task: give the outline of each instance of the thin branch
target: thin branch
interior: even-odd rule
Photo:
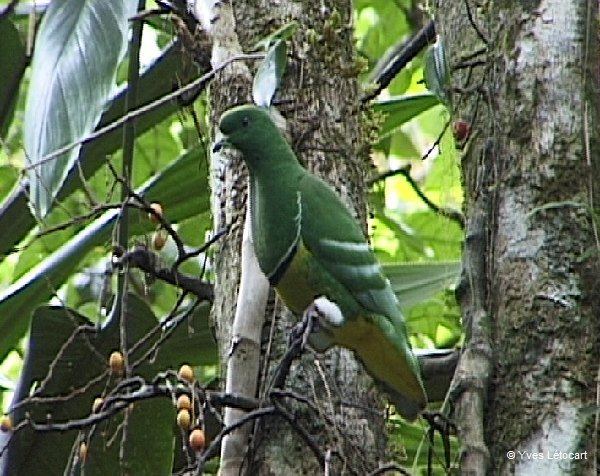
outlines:
[[[369,181],[369,185],[393,176],[402,175],[409,184],[413,190],[424,203],[434,212],[455,222],[463,229],[465,228],[466,224],[464,215],[460,211],[444,207],[441,207],[431,201],[422,190],[410,174],[411,167],[408,165],[401,168],[387,171],[377,176]]]
[[[136,391],[128,394],[122,394],[114,395],[106,399],[103,406],[105,408],[100,412],[91,414],[87,417],[58,423],[52,422],[41,424],[29,419],[29,423],[35,431],[44,432],[62,432],[70,430],[87,428],[111,417],[128,407],[131,403],[151,398],[170,395],[166,386],[155,386],[146,384]]]
[[[304,314],[303,320],[293,328],[290,338],[288,349],[282,358],[278,366],[273,379],[272,389],[283,389],[292,364],[302,353],[305,349],[308,338],[313,328],[312,316],[308,309]]]
[[[489,41],[487,37],[483,33],[475,21],[473,17],[469,0],[464,0],[464,1],[466,8],[467,16],[470,23],[480,39],[484,42],[486,46],[489,45]]]
[[[215,438],[201,456],[198,461],[197,466],[197,474],[199,475],[203,474],[203,467],[208,460],[219,454],[219,448],[222,440],[225,436],[249,422],[263,417],[269,415],[273,415],[277,413],[277,409],[273,406],[266,407],[257,409],[243,416],[243,417],[224,428]]]
[[[368,92],[361,97],[361,102],[365,103],[374,98],[384,89],[388,86],[397,74],[413,59],[419,54],[421,50],[434,41],[436,36],[435,25],[432,19],[416,34],[409,40],[398,45],[390,55],[388,60],[385,64],[381,66],[372,81],[376,86],[373,90]]]
[[[20,0],[11,0],[8,4],[0,13],[0,20],[2,20],[12,14],[17,4]]]
[[[274,402],[274,405],[278,412],[290,425],[298,434],[312,451],[322,469],[325,467],[325,457],[318,444],[305,428],[298,423],[296,417],[290,413],[280,404]]]
[[[410,473],[404,469],[404,468],[397,464],[392,462],[393,463],[388,463],[369,473],[368,476],[377,476],[382,475],[389,472],[398,472],[403,475],[410,476]]]
[[[187,296],[187,292],[184,291],[178,298],[174,306],[167,317],[163,320],[159,322],[149,331],[130,348],[128,350],[128,355],[131,356],[147,342],[161,331],[177,328],[182,321],[188,318],[197,306],[197,302],[193,305],[185,312],[175,319],[176,314]],[[142,357],[132,364],[132,369],[134,369],[138,366],[150,356],[153,350],[157,349],[160,344],[170,336],[170,333],[164,333],[160,339],[151,346],[150,350],[145,353]]]
[[[34,239],[38,239],[53,233],[64,230],[81,222],[94,219],[99,215],[110,210],[122,208],[124,204],[118,203],[108,204],[94,206],[88,213],[76,216],[67,221],[48,228],[46,228],[36,233]],[[127,203],[126,206],[137,208],[140,207],[132,203]]]
[[[174,269],[178,267],[182,263],[188,259],[199,255],[207,250],[210,246],[216,242],[222,237],[228,233],[230,228],[229,226],[228,226],[221,230],[220,230],[204,244],[196,250],[189,252],[184,253],[183,255],[179,256],[177,260],[173,266]]]
[[[127,191],[128,196],[138,202],[139,208],[153,216],[167,232],[175,242],[178,252],[178,256],[181,256],[185,254],[185,250],[183,242],[170,223],[162,214],[158,213],[144,197],[133,190],[133,189],[124,177],[120,176],[110,161],[107,161],[107,165],[116,181],[120,183]],[[127,249],[122,244],[122,249]]]
[[[368,181],[368,186],[372,186],[376,183],[398,175],[404,175],[410,173],[411,167],[410,163],[404,166],[397,169],[393,169],[382,172],[377,175]]]
[[[177,287],[196,296],[201,300],[212,301],[214,298],[213,285],[191,276],[182,273],[171,268],[161,266],[159,257],[153,252],[142,246],[138,246],[133,250],[124,254],[120,261],[130,266],[138,268],[146,272],[159,279]]]
[[[129,112],[117,120],[97,130],[83,138],[66,145],[42,157],[36,163],[25,166],[22,170],[29,170],[45,163],[56,159],[63,154],[80,145],[87,143],[112,131],[150,112],[168,102],[181,97],[202,86],[211,79],[219,72],[234,62],[239,61],[259,59],[265,58],[263,53],[255,53],[251,54],[242,54],[234,56],[225,61],[206,74],[186,85],[146,105]]]
[[[212,405],[218,407],[230,407],[248,411],[254,410],[262,406],[262,402],[258,399],[235,394],[229,394],[222,392],[206,391],[206,400]]]

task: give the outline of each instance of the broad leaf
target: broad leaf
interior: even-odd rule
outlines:
[[[460,262],[407,263],[384,264],[383,267],[384,274],[388,277],[402,307],[405,309],[432,297],[441,291],[455,284],[458,278],[460,271]]]
[[[444,47],[442,42],[439,39],[435,44],[430,47],[427,52],[425,57],[424,76],[427,88],[449,107],[451,106],[451,97],[448,91],[450,84],[450,74],[446,59]]]
[[[266,50],[268,49],[279,40],[283,40],[284,41],[290,39],[297,30],[299,26],[298,22],[294,21],[285,24],[272,33],[267,36],[259,41],[255,44],[254,49],[257,50],[262,48]]]
[[[140,104],[145,104],[170,92],[181,82],[186,83],[190,81],[192,72],[183,68],[183,53],[180,43],[174,43],[163,52],[161,56],[144,71],[140,78],[138,100]],[[36,224],[35,220],[28,207],[28,190],[26,185],[19,184],[0,206],[0,228],[2,232],[0,239],[0,256],[7,254],[17,245]],[[88,178],[105,162],[106,156],[113,153],[120,148],[122,140],[122,129],[121,127],[82,146],[78,158],[78,167],[71,169],[56,199],[61,201],[81,185],[79,167],[84,178]],[[178,103],[171,101],[137,119],[135,131],[138,136],[144,133],[178,109]],[[110,107],[103,113],[98,127],[102,127],[123,116],[124,104],[127,88],[121,88],[110,101]]]
[[[380,138],[384,138],[394,132],[397,128],[423,112],[440,103],[439,99],[434,94],[428,93],[398,96],[386,99],[374,101],[372,104],[374,111],[385,114],[385,118],[379,132]]]
[[[30,205],[36,217],[43,218],[52,206],[55,197],[78,156],[80,145],[53,159],[39,163],[46,155],[64,146],[81,139],[93,130],[114,87],[117,68],[127,42],[128,15],[131,11],[132,0],[107,2],[103,0],[64,0],[51,3],[41,22],[32,64],[32,74],[26,106],[24,124],[24,141],[28,166],[38,164],[29,170],[30,194]]]
[[[270,106],[276,91],[279,86],[285,70],[287,61],[287,49],[285,41],[281,40],[277,40],[269,49],[266,56],[260,65],[255,75],[252,92],[254,103],[259,106],[266,107]]]
[[[11,21],[7,17],[0,19],[0,50],[0,66],[3,72],[0,76],[0,138],[5,138],[13,115],[16,102],[18,96],[19,86],[27,65],[27,58],[25,48],[21,41],[17,30]]]
[[[87,253],[96,246],[105,245],[110,239],[112,229],[119,214],[118,210],[110,210],[66,243],[0,294],[0,360],[4,359],[7,354],[27,330],[32,311],[38,306],[49,299],[52,295],[76,269]],[[209,207],[206,163],[203,149],[199,147],[183,155],[139,190],[148,200],[162,203],[171,222],[176,222],[207,211]],[[132,233],[139,233],[150,230],[152,225],[139,214],[132,214]],[[199,166],[205,168],[199,171]]]
[[[53,373],[39,396],[69,395],[73,389],[81,388],[106,370],[108,357],[112,351],[119,348],[120,332],[117,319],[112,320],[101,330],[73,310],[57,307],[41,307],[34,314],[26,359],[14,402],[27,398],[34,382],[38,385],[48,373],[51,363],[60,351],[61,356],[54,365]],[[175,412],[171,400],[164,398],[157,398],[135,404],[127,428],[125,459],[131,474],[170,474],[173,454]],[[63,474],[79,431],[36,433],[30,428],[25,428],[13,436],[3,461],[5,474],[25,474],[32,475]],[[140,366],[134,373],[150,380],[160,371],[177,368],[183,363],[194,365],[216,362],[216,349],[208,324],[209,305],[200,306],[178,326],[171,336],[161,345],[155,359]],[[89,388],[60,403],[28,404],[16,410],[12,416],[15,422],[20,422],[28,411],[35,422],[44,422],[47,415],[52,415],[52,422],[62,422],[90,415],[93,400],[114,385],[104,377]],[[88,455],[84,470],[86,475],[120,474],[119,455],[121,436],[117,434],[115,443],[109,447],[105,444],[118,430],[123,418],[119,415],[99,424],[89,445]],[[129,296],[126,316],[128,349],[157,325],[156,318],[144,302],[134,296]],[[161,337],[160,332],[128,357],[134,363]],[[86,330],[71,338],[77,326],[88,326]],[[168,351],[167,346],[177,346],[181,352]]]

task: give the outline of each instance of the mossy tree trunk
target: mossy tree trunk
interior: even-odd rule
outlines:
[[[279,110],[286,119],[295,151],[308,168],[334,186],[364,224],[366,219],[365,180],[369,167],[367,128],[360,107],[352,32],[352,9],[350,0],[310,1],[248,1],[225,2],[214,25],[213,63],[242,51],[250,51],[257,41],[293,19],[301,25],[292,38],[287,71],[282,87],[276,98]],[[328,462],[333,475],[348,470],[361,474],[373,471],[384,458],[385,443],[382,399],[361,367],[348,351],[335,349],[322,356],[307,354],[292,367],[288,380],[288,387],[314,401],[321,414],[291,400],[284,402],[297,417],[298,424],[306,428],[325,454],[332,455]],[[216,295],[213,314],[222,362],[230,358],[232,320],[234,315],[240,276],[241,239],[245,214],[247,175],[241,160],[235,158],[225,167],[215,162],[213,194],[216,228],[231,224],[231,230],[215,255]],[[322,470],[306,445],[285,420],[271,418],[261,420],[253,430],[243,469],[250,474],[319,474]],[[286,350],[289,331],[296,321],[273,294],[267,313],[261,346],[261,362],[257,396],[265,396],[274,370]],[[233,105],[250,101],[252,65],[248,69],[237,64],[224,70],[211,85],[210,98],[213,127],[222,112]],[[258,350],[250,342],[247,356]]]
[[[464,474],[566,474],[598,474],[598,367],[600,356],[598,207],[599,167],[599,56],[597,2],[578,0],[488,2],[478,9],[473,1],[440,2],[437,11],[438,27],[452,66],[464,65],[453,73],[455,115],[471,122],[472,130],[462,161],[468,220],[463,279],[459,294],[469,339],[462,356],[455,386],[456,416],[462,442],[461,465]],[[584,460],[553,460],[556,451],[579,453]],[[469,54],[484,48],[488,51],[477,55]],[[506,456],[508,451],[515,451],[513,460]]]

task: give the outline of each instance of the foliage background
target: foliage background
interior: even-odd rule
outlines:
[[[0,74],[0,195],[0,223],[8,225],[0,232],[0,353],[0,381],[3,409],[7,411],[27,362],[28,349],[45,344],[47,355],[55,354],[66,336],[36,331],[35,323],[47,330],[56,308],[38,307],[48,303],[69,308],[69,312],[96,325],[106,321],[116,277],[111,271],[115,217],[89,212],[102,204],[119,203],[118,186],[103,157],[118,165],[123,157],[119,146],[106,145],[99,153],[99,165],[82,186],[74,185],[59,198],[43,221],[31,222],[24,235],[11,219],[11,195],[19,185],[26,162],[24,145],[26,97],[37,84],[31,84],[32,74],[29,65],[16,82],[11,75]],[[425,60],[422,52],[403,69],[373,103],[374,116],[382,127],[373,144],[374,181],[369,198],[371,213],[369,232],[373,246],[386,268],[404,306],[413,345],[418,348],[451,348],[461,341],[460,313],[453,296],[453,284],[458,271],[462,238],[462,227],[428,207],[401,173],[379,181],[376,175],[392,170],[409,170],[414,181],[434,204],[459,211],[462,203],[458,152],[448,124],[450,112],[440,103],[405,121],[407,105],[402,98],[428,92],[423,82]],[[210,176],[206,153],[209,142],[205,93],[185,108],[172,104],[145,120],[146,126],[138,128],[132,186],[137,189],[155,180],[147,199],[162,202],[167,217],[190,251],[202,245],[211,232],[208,196]],[[365,66],[361,76],[365,87],[391,50],[422,27],[428,18],[416,1],[363,0],[355,2],[355,33],[357,46]],[[181,294],[178,289],[135,270],[129,283],[142,318],[133,334],[170,315]],[[148,377],[186,361],[196,364],[196,374],[201,382],[208,382],[217,375],[216,350],[202,307],[194,339],[183,339],[179,344],[190,346],[184,357],[164,358],[156,368],[146,369]],[[0,35],[9,40],[0,42],[0,62],[7,71],[17,71],[27,62],[26,51],[31,43],[31,16],[24,3],[14,14],[0,20]],[[401,463],[416,470],[426,465],[422,425],[409,425],[399,419],[390,418],[391,445]],[[145,26],[140,56],[142,69],[165,60],[165,53],[176,34],[173,24],[156,20]],[[133,214],[131,244],[145,244],[151,248],[156,226],[149,222],[144,213]],[[211,279],[209,255],[202,254],[185,262],[180,269],[187,274]],[[173,81],[183,83],[201,73],[180,57]],[[126,88],[128,58],[124,55],[117,69],[115,88],[109,101],[118,98],[119,88]],[[172,239],[158,252],[165,263],[171,264],[177,259],[177,248]],[[162,407],[160,417],[175,439],[174,410]],[[394,99],[400,105],[387,114],[379,112]],[[86,408],[95,395],[89,394],[86,403],[77,402],[72,410]],[[57,257],[57,250],[71,250],[71,254]],[[190,307],[192,300],[187,298],[181,307]],[[112,348],[101,345],[105,356]],[[103,103],[98,114],[110,104]],[[132,460],[140,455],[132,450]],[[34,327],[28,326],[34,314]],[[149,1],[147,9],[157,6]],[[95,55],[109,54],[98,50]]]

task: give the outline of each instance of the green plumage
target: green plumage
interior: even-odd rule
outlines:
[[[241,151],[250,173],[250,197],[252,238],[260,267],[293,312],[299,315],[317,298],[324,297],[327,302],[317,301],[327,311],[322,330],[314,338],[315,346],[323,350],[335,343],[353,350],[371,374],[387,391],[402,415],[413,420],[426,404],[418,363],[410,348],[403,319],[395,296],[357,222],[330,186],[304,169],[265,109],[247,105],[228,110],[221,119],[220,126],[226,142]],[[335,311],[335,306],[341,312],[342,320]]]

